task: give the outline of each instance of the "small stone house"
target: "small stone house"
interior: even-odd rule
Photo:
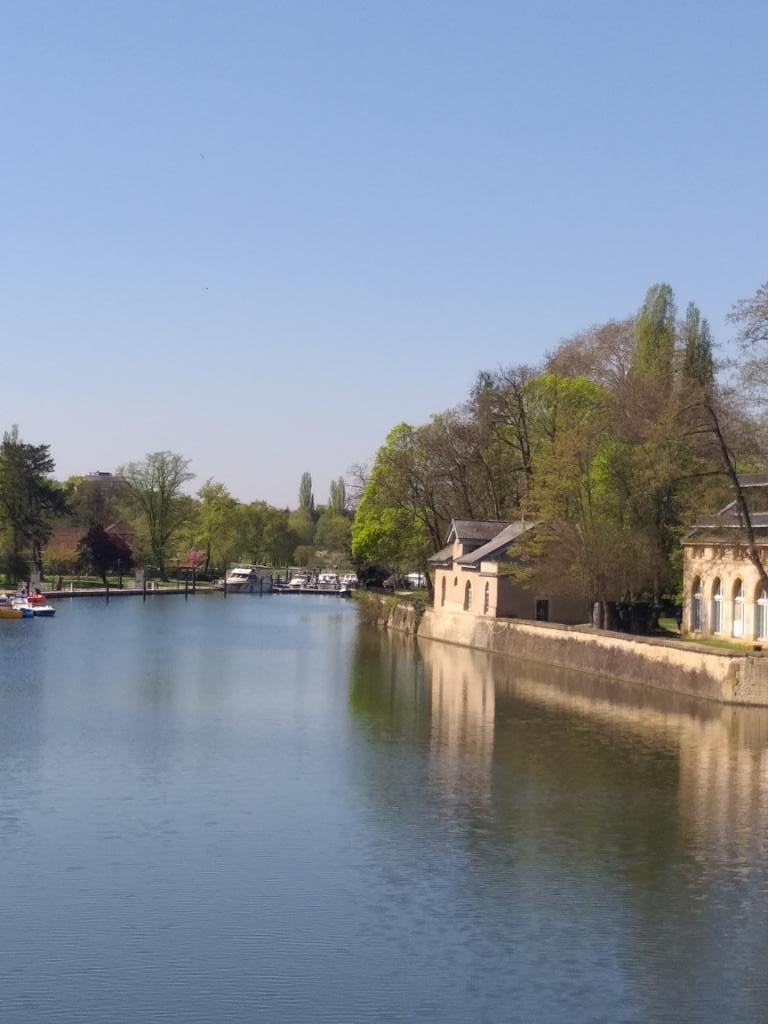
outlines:
[[[564,593],[540,592],[534,579],[522,582],[511,574],[521,540],[530,536],[538,524],[521,520],[501,521],[453,519],[445,546],[429,559],[429,567],[434,570],[434,610],[439,613],[524,619],[574,624],[587,621],[586,603]]]
[[[702,516],[683,540],[684,558],[684,593],[682,630],[688,634],[748,641],[768,641],[768,591],[760,579],[758,571],[746,553],[746,534],[743,520],[734,500],[714,515]],[[768,474],[742,475],[739,479],[750,513],[750,518],[763,564],[768,565]]]

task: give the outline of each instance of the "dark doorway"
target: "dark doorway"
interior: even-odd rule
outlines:
[[[536,599],[536,621],[549,621],[549,599]]]

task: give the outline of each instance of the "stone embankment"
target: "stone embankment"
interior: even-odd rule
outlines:
[[[598,631],[585,627],[513,620],[501,620],[479,616],[440,614],[428,609],[418,628],[419,638],[441,641],[589,672],[594,674],[726,703],[768,706],[768,655],[715,648],[687,642]]]
[[[372,593],[368,591],[358,591],[355,596],[359,607],[361,619],[368,624],[374,625],[378,628],[397,631],[415,636],[418,628],[418,615],[415,606],[407,600],[400,600],[395,596]]]

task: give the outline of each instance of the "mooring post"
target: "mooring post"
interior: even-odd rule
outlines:
[[[224,576],[223,593],[225,599],[227,596],[227,573],[228,569],[227,567],[227,563],[225,562],[224,572]]]
[[[143,590],[143,602],[146,602],[147,584],[145,576],[142,582]]]
[[[105,593],[106,601],[107,605],[109,602],[109,583],[107,579],[106,584]]]

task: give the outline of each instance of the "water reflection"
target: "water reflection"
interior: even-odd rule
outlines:
[[[551,666],[530,663],[423,640],[418,645],[426,668],[426,685],[431,698],[432,752],[442,762],[453,760],[453,777],[470,776],[476,785],[479,771],[484,770],[486,788],[491,788],[494,730],[508,731],[514,722],[528,722],[528,738],[540,732],[540,715],[551,723],[568,719],[568,729],[558,729],[558,751],[541,735],[551,759],[546,771],[571,789],[576,768],[584,763],[583,736],[588,735],[595,750],[586,758],[594,771],[605,754],[613,761],[619,748],[632,764],[639,753],[644,763],[632,769],[625,763],[619,772],[633,788],[642,776],[654,788],[672,783],[676,787],[680,834],[706,847],[710,856],[720,847],[730,853],[764,852],[768,838],[768,709],[729,707],[607,680]],[[498,759],[518,761],[506,735]],[[529,745],[515,728],[515,745]],[[613,785],[621,786],[621,778],[614,774]]]

